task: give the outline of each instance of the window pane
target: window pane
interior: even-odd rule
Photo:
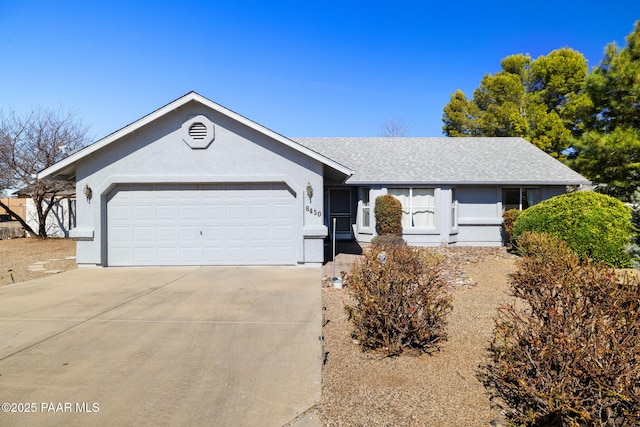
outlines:
[[[402,206],[402,227],[407,228],[411,227],[411,218],[409,210],[410,208],[410,188],[394,188],[388,190],[388,193],[395,197],[401,202]]]
[[[388,190],[388,193],[395,197],[401,202],[403,207],[409,207],[409,201],[410,189],[406,188],[393,188]]]
[[[420,209],[414,210],[413,219],[413,227],[434,227],[435,225],[434,221],[435,215],[433,209]]]
[[[364,229],[370,227],[370,187],[363,187],[361,190],[362,197],[361,200],[361,225]]]
[[[523,210],[540,202],[540,189],[532,188],[528,188],[524,189],[522,197],[522,208]]]
[[[434,194],[434,189],[424,188],[414,188],[412,192],[412,208],[413,212],[412,219],[412,223],[413,227],[434,227],[435,223],[434,219],[435,217],[434,207],[435,203]]]
[[[370,227],[370,208],[366,207],[367,208],[363,207],[362,214],[362,226],[366,228],[366,227]]]
[[[504,211],[512,209],[520,209],[520,188],[504,188],[503,191],[503,209]]]
[[[415,188],[413,191],[413,207],[434,207],[434,190],[430,189]]]

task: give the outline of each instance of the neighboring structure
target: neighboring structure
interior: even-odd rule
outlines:
[[[369,241],[375,234],[374,201],[376,196],[389,192],[403,201],[405,237],[410,243],[428,245],[500,245],[501,214],[504,208],[530,204],[566,191],[566,186],[588,184],[587,180],[521,138],[304,138],[292,140],[270,130],[195,93],[190,93],[42,171],[37,177],[76,181],[78,226],[70,232],[77,241],[78,265],[316,265],[323,262],[323,245],[335,217],[337,237]]]
[[[45,227],[48,237],[61,238],[66,238],[70,237],[70,230],[74,228],[76,219],[75,210],[76,198],[75,191],[70,190],[68,191],[58,192],[55,198],[54,205],[46,219],[46,223]],[[12,193],[18,197],[9,200],[14,200],[13,204],[21,209],[12,209],[17,213],[22,212],[21,218],[32,228],[37,234],[39,230],[39,221],[35,202],[30,195],[30,190],[28,187]],[[45,199],[43,207],[44,210],[48,205],[49,201]],[[52,197],[48,194],[47,199]]]
[[[76,201],[75,197],[67,198],[58,198],[46,219],[46,231],[48,237],[62,238],[66,238],[70,237],[70,232],[75,226],[76,217],[75,214],[75,207]],[[26,222],[37,234],[39,229],[39,222],[35,203],[32,198],[26,198]],[[45,201],[45,209],[49,202]]]
[[[27,214],[26,199],[15,197],[9,198],[0,198],[0,201],[6,205],[17,215],[24,220],[26,220]],[[9,221],[14,220],[8,212],[0,206],[0,221]]]

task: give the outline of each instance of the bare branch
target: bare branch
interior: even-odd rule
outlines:
[[[408,123],[401,119],[397,118],[387,118],[384,125],[380,129],[379,136],[388,137],[404,137],[408,136],[409,130],[413,127],[413,123]]]
[[[71,184],[51,181],[35,181],[34,175],[65,157],[68,152],[84,147],[88,144],[87,129],[71,112],[60,110],[49,110],[38,107],[25,116],[18,116],[14,112],[8,113],[0,112],[0,188],[27,188],[35,203],[40,225],[38,235],[46,237],[45,219],[52,207],[52,202],[61,199],[60,191],[67,195]],[[42,206],[48,199],[50,205],[46,207]]]

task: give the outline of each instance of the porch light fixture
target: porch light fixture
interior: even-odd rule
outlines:
[[[90,188],[88,184],[85,184],[84,190],[84,194],[86,198],[87,202],[88,200],[89,202],[92,197],[92,191],[91,186]]]
[[[313,188],[310,182],[309,181],[306,187],[306,192],[309,198],[309,201],[311,204],[312,200],[313,192]]]

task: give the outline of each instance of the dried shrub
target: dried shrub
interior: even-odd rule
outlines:
[[[513,229],[514,224],[522,212],[518,209],[511,209],[504,212],[503,217],[503,228],[507,238],[507,242],[511,242]]]
[[[400,201],[391,195],[388,194],[377,197],[375,201],[374,212],[376,224],[376,231],[378,235],[385,235],[389,234],[401,236],[402,234],[402,206]]]
[[[371,240],[371,244],[375,245],[384,246],[405,246],[406,242],[401,236],[393,234],[385,234],[387,235],[376,236]]]
[[[515,426],[631,426],[640,424],[640,282],[636,276],[620,276],[612,269],[601,263],[597,264],[579,257],[562,240],[540,233],[524,233],[519,240],[522,255],[511,283],[511,291],[522,303],[501,308],[496,319],[496,326],[490,346],[492,361],[484,370],[486,385],[506,406],[508,416]]]
[[[442,340],[446,339],[446,316],[452,308],[452,297],[447,294],[447,284],[441,275],[441,258],[435,255],[431,255],[420,249],[406,246],[375,246],[364,253],[362,258],[354,263],[347,278],[349,294],[353,303],[346,307],[350,319],[355,326],[354,336],[365,350],[378,350],[389,356],[399,354],[406,350],[414,350],[418,352],[428,352]]]

